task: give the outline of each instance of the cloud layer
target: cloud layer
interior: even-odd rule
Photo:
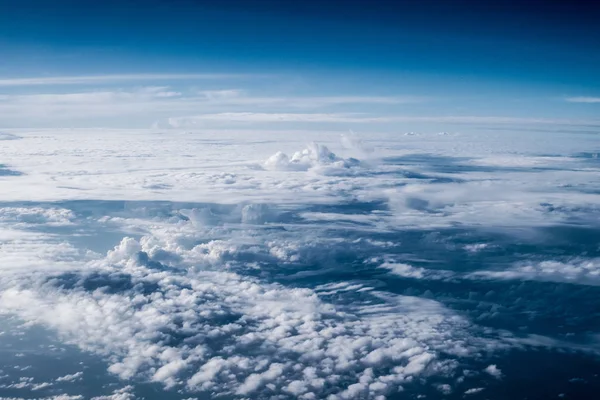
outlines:
[[[333,132],[283,132],[279,136],[253,131],[175,131],[168,135],[158,131],[62,130],[12,131],[0,150],[0,161],[19,174],[0,176],[0,312],[32,326],[40,325],[57,334],[60,340],[104,360],[109,374],[133,386],[92,394],[99,399],[135,399],[138,385],[148,382],[184,396],[230,396],[236,398],[383,398],[405,392],[457,395],[493,392],[494,385],[509,385],[517,372],[506,358],[507,351],[559,351],[586,355],[598,353],[593,311],[597,300],[599,206],[595,141],[587,135],[560,134],[540,148],[540,136],[516,133],[388,135],[361,137]],[[65,371],[50,379],[11,375],[0,383],[20,396],[33,389],[40,398],[54,398],[64,386],[87,382],[87,371],[83,369]],[[144,94],[170,93],[162,87]]]

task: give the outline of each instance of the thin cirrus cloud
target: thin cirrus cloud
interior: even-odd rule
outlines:
[[[114,90],[80,91],[61,93],[12,94],[0,96],[0,116],[7,120],[15,120],[19,118],[38,119],[81,119],[87,117],[101,117],[105,118],[129,115],[141,116],[145,115],[154,117],[158,114],[164,117],[194,114],[200,109],[213,115],[231,115],[233,120],[238,119],[242,112],[263,110],[262,114],[254,114],[259,118],[269,115],[274,111],[283,112],[287,110],[301,108],[311,109],[355,104],[390,105],[425,101],[425,98],[413,96],[313,96],[309,97],[287,96],[254,96],[241,89],[233,89],[194,91],[179,91],[167,86],[147,86],[134,88]],[[301,114],[297,120],[305,120],[309,114]],[[296,114],[288,113],[286,119],[291,119]],[[319,120],[318,116],[313,120]]]
[[[576,103],[600,103],[600,97],[593,97],[580,96],[576,97],[569,97],[565,99],[567,102]]]
[[[215,103],[231,105],[263,106],[268,105],[306,108],[323,107],[336,105],[355,104],[376,104],[385,105],[419,103],[426,102],[433,99],[423,96],[307,96],[303,97],[295,96],[248,96],[244,90],[238,89],[231,89],[229,90],[212,90],[199,92],[200,95]]]
[[[600,121],[563,119],[509,117],[491,116],[371,116],[362,114],[342,113],[278,113],[229,112],[225,113],[208,114],[186,117],[169,118],[169,124],[174,127],[181,127],[193,125],[206,121],[229,122],[245,122],[252,123],[257,122],[264,123],[287,122],[354,123],[375,123],[410,122],[462,123],[519,124],[546,124],[569,125],[583,125],[600,126]]]
[[[106,91],[84,92],[49,94],[43,93],[39,94],[21,95],[5,96],[0,99],[7,103],[11,103],[24,105],[45,104],[75,104],[79,105],[92,104],[96,105],[97,103],[110,102],[160,99],[163,98],[171,98],[181,96],[180,92],[174,91],[165,86],[154,86],[150,87],[145,87],[131,91]]]
[[[260,75],[237,74],[203,73],[201,74],[124,74],[102,75],[80,76],[66,76],[44,77],[0,79],[0,86],[27,86],[50,85],[97,84],[136,81],[155,81],[178,80],[196,80],[221,79],[255,77]]]
[[[103,91],[62,93],[45,93],[8,95],[0,96],[0,115],[4,120],[29,121],[40,121],[62,119],[80,119],[100,116],[108,119],[113,117],[131,114],[136,115],[155,112],[162,109],[170,113],[195,110],[194,106],[188,105],[181,97],[181,93],[164,86],[152,86],[129,90]]]
[[[367,94],[351,95],[299,95],[266,94],[259,91],[237,86],[201,90],[188,86],[155,85],[129,86],[124,88],[87,90],[81,89],[68,91],[50,90],[0,95],[0,118],[8,124],[19,126],[33,124],[42,125],[52,121],[60,125],[66,121],[77,121],[78,125],[91,123],[109,126],[122,124],[126,116],[127,122],[137,126],[147,126],[158,120],[162,125],[179,128],[187,127],[246,123],[250,124],[303,123],[345,123],[368,124],[414,123],[517,125],[526,126],[583,126],[595,128],[600,127],[600,120],[550,117],[525,117],[482,115],[443,115],[433,112],[429,115],[411,115],[409,107],[397,108],[393,106],[439,103],[441,98],[404,94],[381,96]],[[122,82],[152,80],[161,84],[160,80],[220,77],[226,78],[232,75],[201,75],[138,74],[134,75],[117,75],[0,80],[0,85],[38,85],[96,83]],[[591,97],[572,97],[567,101],[594,103],[600,99]]]

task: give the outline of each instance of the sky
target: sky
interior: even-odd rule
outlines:
[[[90,2],[63,0],[0,0],[0,128],[62,127],[193,128],[293,128],[407,131],[414,130],[453,130],[456,126],[542,128],[598,130],[600,102],[598,6],[584,2],[535,1],[515,2],[437,1],[323,1],[283,2],[270,0],[246,1],[137,0]]]
[[[591,399],[600,391],[600,144],[599,7],[576,1],[480,1],[146,0],[0,0],[0,399],[103,400],[221,398],[374,399],[399,397],[437,399]]]

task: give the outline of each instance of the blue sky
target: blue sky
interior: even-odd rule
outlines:
[[[336,114],[340,124],[372,124],[389,129],[419,129],[427,118],[436,120],[441,126],[457,116],[473,122],[466,117],[495,117],[484,121],[498,123],[500,117],[531,124],[540,119],[553,123],[593,125],[600,103],[598,7],[578,2],[525,2],[515,6],[512,2],[438,1],[305,1],[300,3],[260,0],[252,2],[227,0],[216,2],[183,0],[163,1],[106,1],[102,2],[23,0],[19,2],[0,0],[0,113],[5,127],[54,126],[112,126],[145,127],[155,123],[171,127],[170,120],[213,114],[236,114],[230,119],[239,120],[252,113],[247,123],[257,124],[274,119],[263,114],[280,114],[276,120],[298,124],[302,115],[309,126],[333,124],[332,117],[320,118],[307,114]],[[207,126],[225,120],[225,116],[193,120]],[[80,77],[69,80],[55,77]]]

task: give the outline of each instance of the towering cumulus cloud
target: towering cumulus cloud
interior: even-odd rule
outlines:
[[[290,157],[280,151],[276,153],[267,159],[264,164],[265,168],[277,170],[288,170],[305,171],[311,169],[327,168],[340,170],[358,166],[360,164],[359,160],[352,158],[344,159],[337,156],[325,146],[312,142],[304,150],[296,152]]]

